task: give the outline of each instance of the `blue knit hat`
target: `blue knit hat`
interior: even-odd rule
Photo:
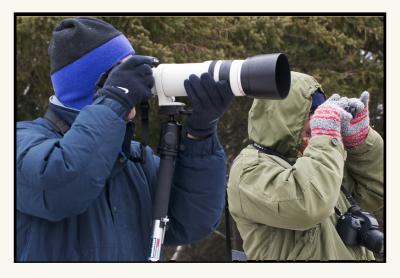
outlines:
[[[81,18],[68,19],[64,20],[54,29],[48,52],[50,58],[51,68],[51,78],[55,94],[60,102],[66,106],[80,110],[85,106],[92,103],[94,94],[96,90],[95,84],[102,73],[108,70],[119,61],[130,54],[134,54],[135,52],[127,38],[119,31],[109,24],[96,18],[80,17]]]

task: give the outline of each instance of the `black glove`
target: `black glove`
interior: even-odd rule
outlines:
[[[221,117],[228,107],[231,100],[232,100],[233,94],[227,81],[221,81],[215,82],[209,73],[203,73],[199,79],[196,75],[190,75],[189,78],[184,81],[184,86],[193,108],[193,112],[188,119],[186,123],[186,128],[189,134],[198,138],[205,138],[213,134],[216,130],[218,119]]]
[[[151,57],[135,55],[124,62],[115,67],[110,73],[102,88],[97,93],[96,98],[103,95],[107,98],[111,98],[119,102],[128,112],[137,104],[150,98],[151,96],[151,89],[154,84],[154,80],[151,67],[152,63]]]

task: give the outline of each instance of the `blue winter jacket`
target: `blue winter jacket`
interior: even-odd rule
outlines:
[[[31,121],[17,123],[17,172],[16,183],[17,261],[140,261],[147,260],[150,250],[150,243],[152,219],[152,206],[159,164],[159,158],[147,146],[145,163],[135,162],[128,159],[129,153],[135,157],[140,155],[139,144],[130,140],[130,134],[125,135],[128,126],[115,111],[122,108],[113,99],[106,102],[87,106],[78,113],[65,108],[49,104],[59,117],[72,124],[70,130],[62,137],[46,119],[41,118]],[[165,244],[174,245],[187,244],[205,237],[216,228],[224,205],[224,196],[226,181],[226,166],[225,155],[216,135],[200,142],[182,137],[184,149],[179,155],[175,167],[169,210],[170,226],[166,233]],[[129,139],[128,150],[122,148],[125,137]]]

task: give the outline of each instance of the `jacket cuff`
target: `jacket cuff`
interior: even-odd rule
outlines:
[[[214,154],[217,152],[222,150],[222,147],[219,141],[218,137],[216,133],[213,134],[213,135],[203,140],[201,140],[191,139],[187,137],[187,134],[182,134],[181,141],[181,146],[183,147],[183,151],[180,152],[186,156],[204,156]]]
[[[323,135],[319,135],[311,138],[309,144],[313,146],[313,147],[317,147],[317,146],[322,148],[325,149],[329,146],[330,147],[332,147],[338,151],[345,161],[347,155],[343,145],[342,141],[336,138],[332,138],[331,136]]]
[[[375,130],[373,130],[370,126],[369,129],[368,135],[364,142],[361,144],[353,148],[347,149],[347,151],[349,155],[366,153],[367,152],[371,150],[373,148],[377,141],[380,137]]]
[[[202,127],[198,125],[197,124],[196,128],[192,128],[192,125],[191,125],[189,120],[188,120],[185,126],[186,131],[192,135],[196,137],[198,137],[204,139],[209,137],[216,133],[218,121],[213,121],[215,122],[206,125]]]
[[[129,111],[117,101],[113,99],[109,98],[105,96],[101,96],[97,98],[96,99],[93,103],[93,104],[102,105],[109,107],[112,110],[119,116],[124,120],[125,120],[129,112]]]

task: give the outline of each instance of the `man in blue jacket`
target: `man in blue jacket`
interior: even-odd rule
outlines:
[[[17,261],[144,261],[149,257],[152,219],[152,208],[159,163],[159,159],[149,147],[145,149],[146,159],[144,163],[131,158],[140,156],[139,143],[131,141],[134,126],[130,121],[135,115],[134,106],[150,97],[154,81],[149,59],[143,56],[134,55],[134,50],[126,37],[109,24],[94,18],[65,19],[54,29],[49,48],[51,67],[51,78],[55,94],[50,99],[48,112],[56,116],[57,122],[44,118],[17,123],[17,228]],[[233,95],[227,82],[215,82],[207,73],[199,77],[192,75],[184,83],[194,113],[188,118],[181,141],[184,146],[176,161],[169,211],[170,223],[164,242],[171,245],[187,244],[205,237],[216,228],[224,205],[226,165],[224,153],[216,134],[217,122],[229,104]],[[102,73],[111,70],[101,89],[96,92],[96,82]]]

